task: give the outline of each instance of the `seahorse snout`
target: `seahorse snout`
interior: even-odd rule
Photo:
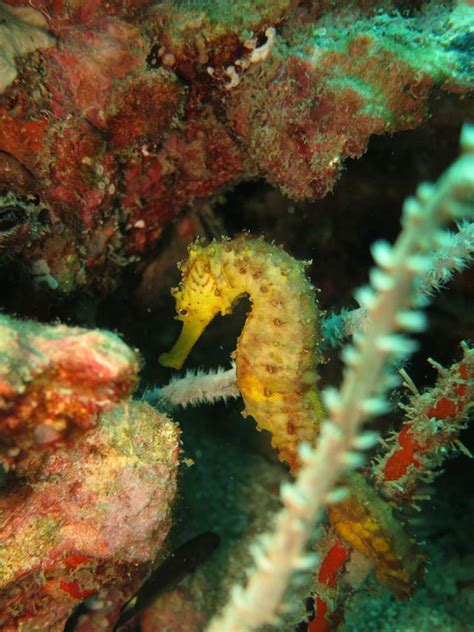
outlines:
[[[182,329],[178,339],[170,351],[159,356],[159,361],[162,366],[168,367],[176,369],[181,369],[187,357],[195,344],[202,334],[213,317],[206,319],[200,319],[196,318],[190,319],[180,318],[183,323]]]

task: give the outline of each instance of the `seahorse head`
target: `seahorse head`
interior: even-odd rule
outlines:
[[[183,326],[179,338],[170,351],[161,355],[159,359],[161,365],[180,369],[192,348],[207,326],[217,314],[230,314],[235,301],[235,297],[223,274],[222,259],[226,242],[214,242],[204,246],[199,241],[190,246],[187,260],[178,265],[182,274],[182,280],[178,287],[172,290],[176,303],[177,319],[183,322]]]

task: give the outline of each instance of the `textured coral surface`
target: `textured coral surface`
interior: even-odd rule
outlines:
[[[179,448],[177,427],[168,419],[143,403],[125,403],[103,414],[98,425],[85,433],[69,448],[60,448],[44,457],[40,465],[34,472],[21,468],[18,485],[0,499],[1,530],[0,535],[0,624],[3,630],[20,629],[26,632],[44,630],[62,630],[69,615],[86,598],[97,595],[116,603],[115,612],[135,591],[143,580],[160,551],[171,524],[171,508],[176,489],[176,476]]]
[[[24,458],[29,450],[67,441],[70,433],[79,428],[83,430],[93,427],[97,424],[99,414],[129,394],[135,383],[139,364],[138,355],[116,336],[109,332],[94,331],[57,325],[47,325],[0,316],[0,434],[2,438],[2,451],[6,457]]]
[[[89,597],[100,595],[109,602],[110,617],[117,616],[120,607],[140,585],[158,554],[172,523],[171,508],[175,494],[179,446],[178,428],[166,417],[144,403],[129,401],[130,393],[136,382],[139,365],[138,354],[110,332],[36,323],[2,316],[0,321],[1,339],[0,364],[0,441],[4,471],[10,472],[7,489],[0,496],[0,625],[5,630],[62,630],[67,619],[76,606]]]
[[[116,285],[122,269],[142,258],[157,241],[168,221],[195,202],[207,200],[241,181],[259,175],[274,183],[293,199],[313,199],[331,191],[342,170],[344,159],[361,157],[372,135],[414,128],[426,120],[429,110],[428,98],[435,87],[461,95],[472,88],[468,41],[469,7],[448,2],[431,5],[425,12],[383,13],[399,6],[394,2],[325,3],[282,0],[267,2],[139,2],[37,1],[34,9],[24,0],[11,0],[1,5],[6,35],[0,51],[10,77],[0,93],[0,207],[18,211],[0,238],[30,264],[31,274],[52,289],[64,292],[91,286],[107,292]]]

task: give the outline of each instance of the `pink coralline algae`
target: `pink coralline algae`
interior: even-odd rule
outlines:
[[[122,269],[142,258],[157,241],[168,221],[197,200],[206,200],[241,181],[260,176],[279,186],[291,199],[318,198],[331,190],[343,167],[344,159],[362,156],[372,135],[412,129],[426,121],[432,88],[461,95],[473,88],[465,37],[469,6],[446,3],[433,10],[420,1],[410,13],[396,13],[403,3],[263,1],[229,3],[219,0],[212,3],[188,2],[82,2],[38,0],[35,12],[25,0],[10,0],[2,8],[8,33],[34,30],[35,44],[18,48],[11,80],[0,95],[0,205],[15,205],[25,211],[25,219],[0,235],[0,247],[7,244],[30,264],[45,259],[52,280],[48,287],[63,292],[92,286],[105,293],[115,286]],[[44,230],[33,230],[38,207],[50,216]]]
[[[148,405],[130,400],[139,367],[139,356],[115,335],[109,332],[35,323],[2,316],[0,322],[0,446],[3,468],[8,474],[8,485],[0,500],[0,630],[62,630],[67,618],[82,601],[93,596],[107,604],[105,617],[117,618],[121,607],[139,587],[160,555],[164,554],[163,543],[172,523],[171,510],[176,491],[176,479],[179,456],[179,430],[172,421]]]
[[[21,321],[5,316],[0,316],[0,426],[1,446],[0,450],[7,465],[25,457],[41,448],[68,443],[76,431],[83,431],[96,426],[100,413],[109,409],[116,403],[128,396],[136,382],[139,365],[139,356],[116,336],[108,332],[67,327],[63,325],[50,326],[28,321]]]
[[[109,626],[113,626],[122,604],[133,595],[151,569],[151,565],[163,549],[163,543],[172,523],[171,507],[176,490],[176,477],[180,438],[175,424],[146,404],[137,402],[118,405],[101,416],[99,424],[85,433],[68,449],[63,447],[46,455],[35,470],[19,468],[19,485],[0,498],[1,529],[0,534],[0,626],[2,630],[21,630],[31,632],[40,630],[61,631],[68,617],[83,600],[94,596],[108,606]]]

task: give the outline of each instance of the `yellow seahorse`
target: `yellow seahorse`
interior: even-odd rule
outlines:
[[[320,361],[320,317],[315,291],[305,274],[305,264],[294,259],[281,248],[267,243],[263,240],[243,235],[232,240],[214,241],[207,246],[197,242],[190,246],[188,259],[179,265],[183,281],[173,290],[178,318],[183,324],[181,334],[171,351],[160,356],[161,365],[179,369],[203,332],[217,314],[230,314],[239,299],[247,295],[252,305],[234,353],[237,373],[237,384],[245,404],[244,416],[250,413],[259,427],[269,431],[280,459],[288,464],[293,475],[299,468],[297,447],[302,441],[314,443],[324,413],[317,387],[317,365]],[[353,491],[347,499],[329,508],[330,519],[338,534],[351,546],[375,561],[378,579],[401,596],[408,594],[419,572],[419,559],[415,554],[413,544],[398,521],[393,516],[390,506],[375,494],[361,474],[352,473],[345,482]]]
[[[229,314],[238,300],[247,294],[252,305],[235,352],[237,383],[245,404],[244,417],[247,413],[255,419],[258,426],[271,432],[273,445],[278,451],[280,459],[288,463],[293,473],[298,467],[297,447],[302,441],[314,442],[323,413],[316,385],[317,377],[316,366],[320,357],[319,313],[314,289],[305,275],[304,264],[294,259],[281,248],[267,243],[263,240],[243,235],[232,240],[213,242],[206,246],[197,243],[190,246],[188,259],[181,265],[182,283],[174,291],[178,319],[183,322],[181,335],[171,351],[160,356],[160,363],[165,366],[180,368],[193,346],[207,326],[217,314]]]

